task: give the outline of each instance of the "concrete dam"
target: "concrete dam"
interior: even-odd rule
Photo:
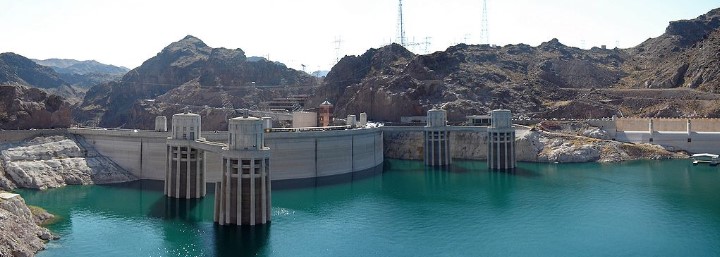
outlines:
[[[353,174],[373,173],[381,171],[384,157],[382,131],[378,129],[353,129],[349,130],[292,132],[273,132],[265,134],[265,144],[271,149],[272,161],[271,170],[273,183],[282,186],[321,184],[335,180],[343,180],[352,179]],[[93,147],[100,153],[110,158],[122,167],[142,179],[165,180],[166,158],[168,132],[127,130],[78,129],[72,128],[67,131],[72,134],[81,135],[87,144]],[[219,182],[221,178],[222,162],[221,150],[228,138],[228,131],[209,132],[205,131],[200,134],[208,142],[196,148],[205,148],[206,183]]]

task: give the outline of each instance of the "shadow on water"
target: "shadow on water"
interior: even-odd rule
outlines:
[[[138,190],[145,191],[163,192],[164,186],[164,182],[156,180],[138,180],[132,181],[119,183],[107,184],[96,185],[102,187],[118,188]]]
[[[256,256],[262,252],[267,245],[270,234],[270,224],[254,226],[222,226],[214,224],[212,228],[215,241],[214,242],[214,248],[215,252],[213,256],[223,257],[238,256]]]
[[[147,217],[158,218],[169,220],[181,220],[191,222],[197,222],[202,221],[205,214],[201,204],[204,198],[198,199],[180,199],[167,197],[163,195],[147,207]],[[104,185],[101,186],[107,187],[137,190],[139,192],[146,192],[163,193],[164,185],[164,181],[144,180]],[[212,191],[207,194],[212,196]]]
[[[504,207],[510,204],[511,197],[510,197],[515,187],[517,177],[516,171],[488,171],[487,174],[488,183],[486,188],[491,204],[496,207]]]
[[[272,181],[272,190],[288,190],[308,188],[313,188],[337,185],[356,182],[371,178],[383,173],[383,168],[385,164],[382,164],[375,167],[359,171],[342,174],[319,177],[300,179],[286,180]]]
[[[150,217],[159,218],[167,220],[172,220],[177,219],[190,222],[197,222],[202,221],[205,214],[201,204],[204,199],[182,199],[166,197],[162,197],[152,205],[148,211],[148,216]]]

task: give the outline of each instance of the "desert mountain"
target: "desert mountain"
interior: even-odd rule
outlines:
[[[68,84],[62,80],[54,70],[48,67],[42,66],[23,56],[13,53],[0,53],[0,83],[15,83],[38,88],[44,88],[44,89],[61,87]]]
[[[44,61],[33,60],[14,53],[2,53],[0,56],[0,84],[5,83],[17,85],[22,85],[41,89],[45,92],[61,96],[69,102],[73,104],[78,103],[83,99],[85,92],[92,85],[117,79],[124,73],[118,74],[119,70],[114,70],[110,68],[102,68],[103,65],[93,61],[82,62],[71,60],[52,59]],[[63,69],[43,65],[53,63],[64,67]],[[75,70],[82,73],[74,73],[73,70]],[[104,73],[105,71],[114,73]]]
[[[123,76],[120,80],[97,85],[89,90],[77,115],[78,120],[88,121],[89,124],[110,127],[123,126],[137,128],[152,128],[154,117],[158,115],[172,115],[187,107],[197,112],[217,113],[217,117],[223,117],[217,123],[217,128],[205,127],[203,129],[222,129],[222,124],[228,112],[233,112],[235,108],[247,108],[258,105],[262,101],[291,94],[308,93],[316,86],[316,79],[306,73],[287,68],[285,65],[260,58],[249,60],[241,49],[212,48],[194,36],[187,36],[181,40],[170,44],[157,54]]]
[[[119,75],[123,75],[129,71],[128,68],[105,64],[92,60],[80,61],[72,59],[63,59],[51,58],[53,59],[37,60],[32,60],[41,65],[51,67],[57,72],[61,74],[67,73],[84,74],[98,73]]]
[[[335,104],[337,117],[366,112],[371,120],[397,121],[402,116],[424,115],[429,108],[440,107],[448,110],[450,120],[461,121],[466,115],[486,113],[493,108],[508,108],[520,116],[548,118],[597,118],[628,115],[659,117],[681,116],[720,117],[720,84],[718,80],[720,52],[720,9],[716,9],[695,19],[671,22],[664,34],[629,49],[616,49],[594,48],[586,50],[565,46],[555,38],[536,47],[521,44],[498,47],[485,45],[457,45],[429,55],[416,55],[396,44],[369,50],[361,56],[347,56],[334,66],[309,104],[313,106],[327,99]]]
[[[41,65],[50,67],[59,74],[60,78],[71,85],[82,88],[88,88],[101,83],[118,80],[126,73],[129,69],[112,65],[103,64],[93,60],[81,61],[70,59],[54,59],[38,60],[33,59],[33,61]]]

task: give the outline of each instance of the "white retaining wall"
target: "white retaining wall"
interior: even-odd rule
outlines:
[[[661,145],[671,150],[685,150],[692,154],[697,153],[720,153],[720,132],[692,132],[688,134],[687,132],[663,131],[656,131],[651,134],[649,131],[618,131],[616,134],[616,140],[625,142],[640,143],[649,143]],[[650,142],[650,138],[652,138],[653,142]],[[689,137],[690,142],[687,141]]]

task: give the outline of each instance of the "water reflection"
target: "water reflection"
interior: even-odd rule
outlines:
[[[425,169],[424,174],[425,188],[427,189],[436,190],[444,188],[449,182],[450,175],[449,174],[449,169],[445,167],[432,167],[426,166]]]
[[[160,218],[168,220],[177,219],[192,222],[198,222],[203,220],[206,215],[212,215],[212,213],[206,214],[204,209],[201,203],[205,201],[212,201],[212,199],[181,199],[175,198],[163,197],[157,200],[149,209],[148,214],[149,217]]]
[[[517,177],[515,172],[511,171],[487,171],[487,177],[488,181],[486,189],[491,203],[494,207],[507,207],[510,203],[510,196],[515,187]]]
[[[256,226],[249,227],[251,226],[227,226],[213,225],[212,229],[214,237],[214,252],[213,256],[218,256],[222,257],[227,256],[256,256],[263,252],[267,246],[268,240],[270,236],[270,230],[271,224]]]

